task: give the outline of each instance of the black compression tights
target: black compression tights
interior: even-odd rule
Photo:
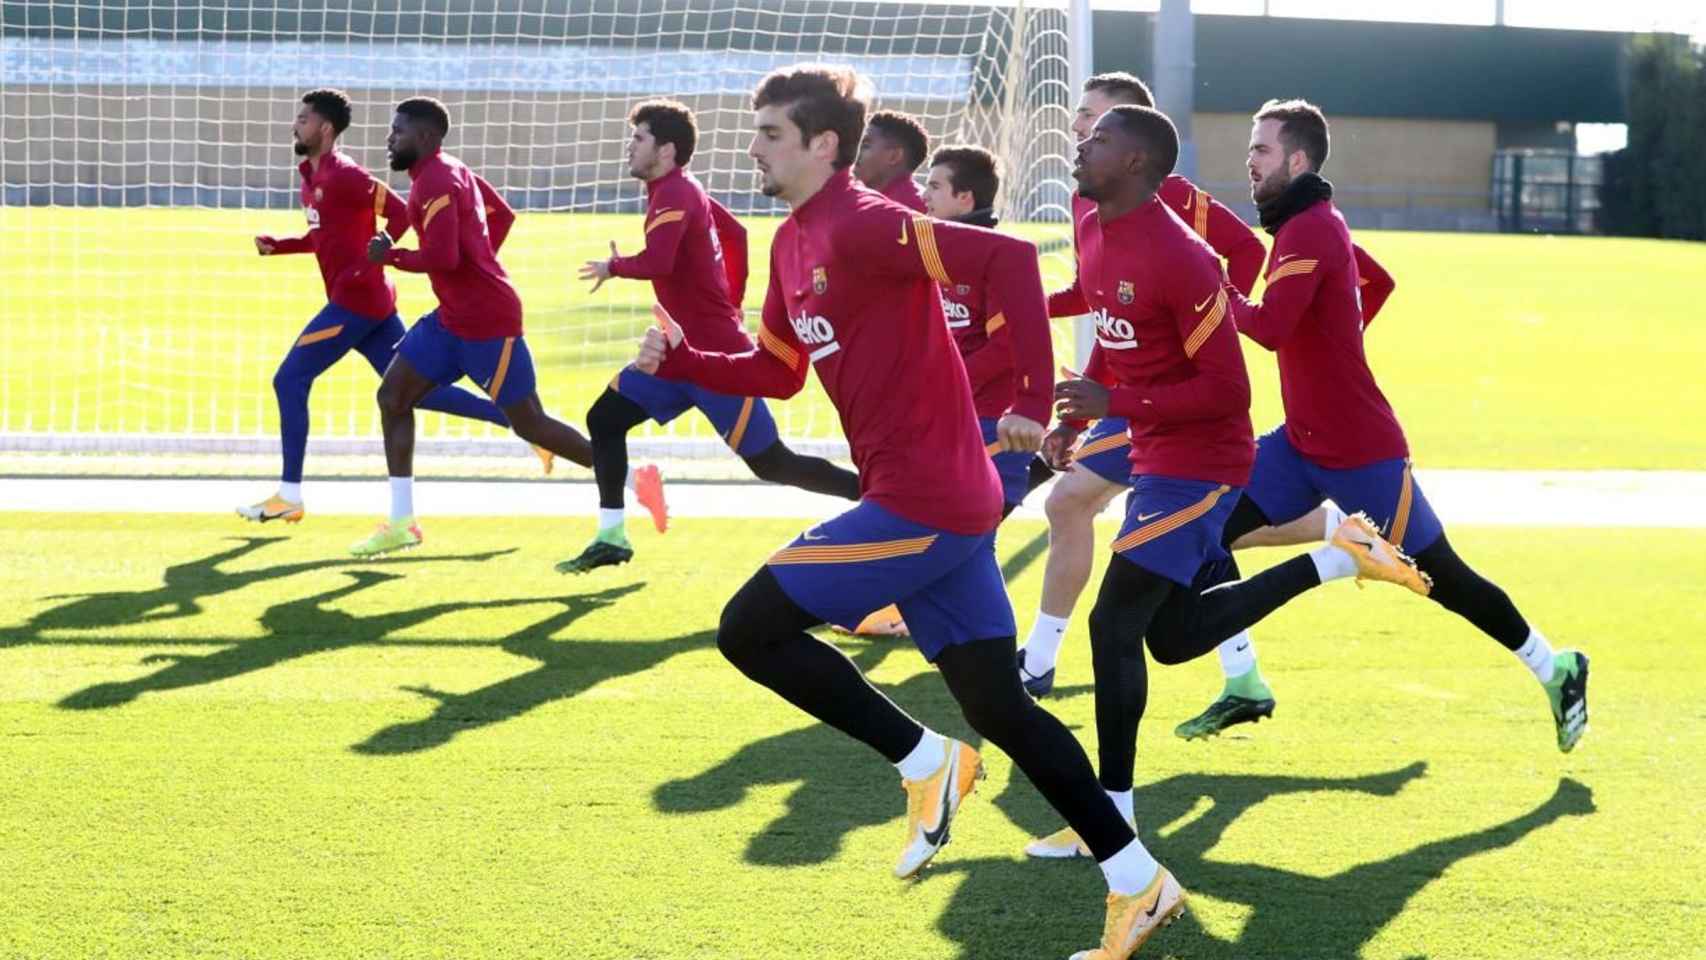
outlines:
[[[872,747],[892,763],[900,762],[918,743],[924,728],[878,691],[838,649],[804,632],[821,621],[792,602],[767,567],[757,572],[725,607],[719,627],[718,648],[741,672],[817,719]],[[1015,638],[1002,637],[951,646],[938,658],[937,667],[971,727],[986,740],[1006,752],[1043,795],[1079,833],[1098,860],[1107,859],[1135,837],[1096,782],[1088,757],[1068,729],[1025,694],[1014,668]]]

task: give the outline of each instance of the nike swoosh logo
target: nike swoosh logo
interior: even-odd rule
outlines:
[[[1144,915],[1147,918],[1153,918],[1157,913],[1162,896],[1162,890],[1158,890],[1154,901],[1149,909]]]
[[[802,534],[802,539],[806,541],[818,541],[827,539],[827,534],[818,534],[814,536],[810,530]]]
[[[943,778],[942,794],[940,800],[942,813],[940,822],[934,831],[928,830],[923,831],[924,840],[933,847],[939,847],[946,838],[952,813],[950,803],[952,786],[957,773],[956,765],[950,765]]]
[[[1197,305],[1193,308],[1193,312],[1200,312],[1212,301],[1219,295],[1219,291],[1217,291],[1213,294],[1212,294],[1201,303]]]
[[[1248,649],[1248,643],[1242,644],[1237,648],[1236,648],[1235,652],[1242,652]]]
[[[900,234],[897,242],[899,245],[904,246],[908,245],[909,240],[906,228],[906,221],[901,221]]]
[[[1294,253],[1281,256],[1274,260],[1275,266],[1299,255]]]
[[[1164,511],[1158,511],[1148,514],[1139,514],[1137,518],[1137,522],[1141,523],[1153,518],[1161,515]]]

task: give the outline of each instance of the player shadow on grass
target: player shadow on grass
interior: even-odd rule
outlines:
[[[1135,802],[1147,845],[1192,893],[1247,907],[1248,918],[1233,940],[1210,934],[1192,913],[1158,936],[1149,950],[1196,958],[1299,957],[1353,957],[1404,909],[1409,900],[1460,860],[1515,844],[1532,832],[1565,817],[1593,813],[1592,790],[1573,779],[1561,779],[1553,795],[1530,810],[1490,827],[1424,843],[1396,856],[1359,865],[1330,876],[1318,877],[1253,863],[1228,863],[1207,858],[1229,826],[1264,800],[1283,794],[1341,792],[1391,797],[1426,769],[1420,763],[1384,773],[1355,778],[1213,775],[1180,775],[1137,788]],[[940,930],[960,945],[962,958],[1011,956],[1014,944],[1024,944],[1027,955],[1060,956],[1091,946],[1102,915],[1103,884],[1100,872],[1089,860],[1027,861],[1022,856],[954,861],[951,846],[924,877],[954,875],[963,878],[937,923]],[[1057,828],[1059,820],[1028,784],[1015,777],[994,803],[1031,834]],[[1328,843],[1334,834],[1328,822],[1318,835]],[[1169,834],[1162,828],[1184,820]]]
[[[159,692],[213,683],[260,671],[303,656],[360,646],[394,645],[456,646],[461,645],[498,646],[502,641],[396,641],[389,635],[449,614],[474,610],[498,610],[540,605],[562,605],[564,609],[540,622],[555,631],[589,611],[608,604],[641,586],[634,584],[586,596],[513,598],[481,601],[447,601],[376,614],[356,615],[334,607],[330,604],[385,583],[404,579],[401,574],[366,569],[344,571],[350,582],[315,594],[275,604],[262,613],[258,621],[266,633],[259,637],[237,641],[208,654],[153,653],[141,661],[146,664],[166,664],[158,671],[132,680],[98,684],[73,693],[60,700],[59,707],[78,710],[107,708],[129,703],[145,692]],[[152,643],[166,645],[173,641],[154,639]]]
[[[373,565],[375,561],[352,558],[338,558],[295,562],[242,570],[224,570],[223,565],[289,538],[283,537],[227,537],[239,545],[201,558],[169,565],[162,573],[162,586],[147,589],[53,595],[42,599],[70,601],[39,612],[19,626],[0,629],[0,647],[42,642],[41,632],[52,630],[96,630],[196,616],[203,612],[201,601],[257,583],[330,568]],[[472,554],[422,555],[388,558],[381,562],[388,568],[408,564],[448,562],[483,562],[515,551],[511,548]],[[87,643],[131,643],[165,645],[166,641],[150,638],[137,641],[94,639]],[[202,643],[207,641],[188,640],[184,643]]]

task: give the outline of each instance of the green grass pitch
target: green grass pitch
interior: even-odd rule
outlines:
[[[1399,289],[1366,339],[1374,369],[1407,428],[1418,464],[1431,467],[1698,469],[1706,460],[1706,436],[1687,413],[1706,409],[1706,340],[1697,329],[1695,281],[1706,274],[1706,245],[1636,240],[1362,232],[1358,238],[1395,274]],[[0,271],[9,349],[0,354],[0,430],[214,432],[275,436],[278,425],[269,380],[283,352],[324,299],[317,272],[308,256],[262,260],[254,255],[250,236],[301,232],[297,211],[7,208],[0,211]],[[525,296],[529,339],[547,406],[577,421],[623,362],[650,316],[647,285],[617,280],[592,296],[574,274],[584,260],[606,256],[610,239],[631,253],[641,241],[639,216],[525,214],[502,255]],[[318,436],[372,433],[374,375],[352,357],[315,385],[312,428]],[[786,433],[798,436],[839,437],[839,424],[813,380],[803,396],[777,409]],[[1258,429],[1279,422],[1279,400],[1272,357],[1248,343]],[[749,309],[762,300],[768,244],[777,220],[752,219]],[[432,305],[423,279],[404,276],[401,310],[410,319]],[[421,420],[424,435],[485,433],[487,428],[428,414]],[[1022,226],[1018,230],[1038,240],[1063,240],[1065,225]],[[1068,262],[1058,255],[1046,260],[1051,283],[1065,280]],[[1057,328],[1057,350],[1067,359],[1070,341],[1065,322]],[[673,430],[705,433],[697,417],[684,417]]]
[[[0,513],[5,608],[0,611],[0,861],[7,876],[0,957],[150,957],[1059,958],[1092,944],[1100,929],[1102,882],[1093,864],[1024,862],[1022,843],[1058,823],[998,750],[987,751],[992,774],[956,821],[955,840],[915,884],[890,879],[905,804],[891,767],[744,680],[715,653],[712,631],[721,602],[798,523],[684,520],[665,538],[640,533],[635,564],[571,580],[550,571],[591,533],[586,521],[434,519],[424,548],[390,561],[340,560],[365,521],[318,517],[284,535],[218,518]],[[1152,671],[1151,713],[1141,737],[1137,807],[1144,838],[1193,893],[1191,914],[1146,947],[1143,957],[1634,958],[1698,956],[1706,908],[1706,721],[1697,687],[1706,663],[1706,563],[1696,538],[1666,531],[1464,528],[1453,540],[1561,645],[1592,652],[1592,729],[1574,755],[1557,754],[1541,691],[1513,657],[1433,605],[1391,588],[1330,585],[1290,605],[1255,631],[1279,704],[1277,719],[1209,743],[1183,744],[1169,732],[1219,689],[1214,659]],[[842,647],[902,704],[946,733],[967,736],[939,680],[906,642],[846,640]],[[1082,610],[1064,651],[1060,695],[1045,702],[1095,748]],[[1001,551],[1022,623],[1033,609],[1041,577],[1041,525],[1017,521],[1002,529]]]

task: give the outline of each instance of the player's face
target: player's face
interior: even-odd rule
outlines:
[[[1251,198],[1258,204],[1280,195],[1291,182],[1291,174],[1285,150],[1280,140],[1281,120],[1270,119],[1254,122],[1248,150],[1247,168],[1251,179]]]
[[[1129,138],[1109,124],[1098,121],[1092,128],[1088,136],[1078,144],[1073,174],[1078,183],[1078,193],[1086,199],[1099,201],[1112,196],[1114,185],[1134,172],[1137,161]]]
[[[971,190],[955,194],[952,185],[952,170],[950,166],[943,164],[931,167],[927,176],[924,195],[927,215],[940,219],[950,219],[968,214],[974,209],[974,200]]]
[[[867,127],[861,140],[854,164],[854,175],[860,182],[873,189],[881,189],[892,179],[898,164],[895,156],[899,151],[898,145],[876,128]]]
[[[301,104],[293,124],[293,150],[296,155],[301,156],[316,154],[322,150],[331,131],[331,124],[322,118],[307,104]]]
[[[656,175],[658,164],[658,145],[647,124],[642,122],[635,127],[628,143],[627,153],[630,175],[643,180],[650,180]]]
[[[1116,104],[1107,94],[1099,90],[1085,91],[1081,97],[1070,129],[1076,141],[1087,138],[1096,123],[1105,112]]]
[[[787,104],[770,104],[755,112],[756,129],[749,151],[759,170],[761,192],[766,196],[787,198],[797,189],[819,176],[826,177],[832,171],[836,149],[834,134],[822,132],[809,143],[802,142],[801,129],[787,116]]]
[[[407,171],[418,161],[422,153],[419,127],[403,114],[396,114],[393,118],[386,144],[390,168],[395,171]]]

